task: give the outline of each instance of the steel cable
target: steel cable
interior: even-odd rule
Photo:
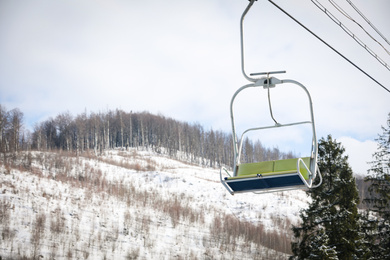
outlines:
[[[370,75],[354,63],[342,54],[329,44],[313,32],[305,26],[295,18],[286,11],[279,6],[271,0],[267,0],[271,3],[281,11],[289,17],[307,31],[323,43],[339,55],[364,74],[380,86],[385,90],[390,93],[390,90],[383,85]]]

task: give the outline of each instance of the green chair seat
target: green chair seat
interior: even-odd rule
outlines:
[[[298,158],[290,159],[271,161],[259,162],[255,163],[251,163],[239,164],[237,172],[237,176],[232,177],[228,178],[228,180],[258,177],[259,174],[263,177],[277,175],[293,173],[297,173],[297,165]],[[300,171],[304,179],[309,180],[309,173],[301,162],[300,167]],[[310,157],[306,157],[302,159],[309,169],[310,166]]]

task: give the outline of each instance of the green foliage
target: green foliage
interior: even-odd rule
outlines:
[[[358,193],[352,171],[347,161],[348,157],[344,155],[345,149],[329,135],[326,139],[322,138],[319,142],[319,152],[318,165],[323,177],[323,184],[319,187],[308,192],[312,199],[309,207],[301,212],[302,225],[293,227],[294,236],[299,241],[292,243],[293,259],[346,259],[365,258],[367,251],[364,246],[362,235],[360,231],[359,216],[357,208],[359,201]]]
[[[376,243],[371,246],[371,251],[372,249],[374,259],[390,259],[390,113],[388,114],[387,127],[382,127],[383,133],[377,138],[378,146],[377,152],[375,152],[373,156],[375,161],[371,162],[371,168],[369,171],[370,175],[366,179],[370,184],[369,190],[370,194],[370,197],[365,199],[377,216],[376,231],[372,233],[373,239]]]
[[[336,253],[335,247],[329,247],[329,238],[325,232],[324,230],[320,230],[317,236],[313,237],[311,241],[310,242],[311,251],[309,256],[308,259],[329,260],[335,260],[339,259],[337,256],[337,251]]]

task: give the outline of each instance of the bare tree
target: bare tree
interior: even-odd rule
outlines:
[[[57,127],[58,135],[58,140],[60,148],[65,150],[68,151],[71,149],[72,141],[72,136],[71,125],[73,121],[73,117],[72,116],[69,112],[64,112],[66,113],[59,114],[55,119],[55,123]]]
[[[0,106],[0,152],[6,152],[7,150],[7,144],[6,131],[8,127],[8,113],[5,107],[1,105]]]
[[[7,136],[8,134],[10,146],[9,147],[10,151],[17,151],[19,150],[19,146],[22,128],[23,118],[23,114],[17,107],[9,112],[8,119],[9,117],[9,125]]]

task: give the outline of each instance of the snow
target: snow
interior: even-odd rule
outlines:
[[[170,259],[174,258],[199,259],[267,258],[285,259],[286,255],[254,242],[242,235],[232,240],[227,231],[223,231],[224,219],[230,216],[244,223],[263,228],[267,232],[291,237],[291,224],[298,224],[300,209],[307,207],[309,199],[303,190],[258,195],[250,193],[231,196],[219,181],[219,169],[207,168],[172,159],[164,155],[151,152],[132,149],[128,151],[120,150],[109,150],[102,156],[69,156],[63,153],[32,152],[32,165],[26,169],[21,166],[9,168],[5,165],[0,165],[0,177],[1,229],[3,237],[0,244],[0,256],[6,259],[21,256],[31,257],[40,255],[46,259]],[[39,220],[44,223],[39,227]]]

